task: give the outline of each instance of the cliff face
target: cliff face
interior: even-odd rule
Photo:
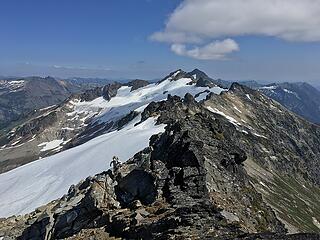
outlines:
[[[246,169],[264,169],[266,174],[272,171],[263,165],[272,165],[257,149],[255,162],[251,162],[254,151],[264,140],[255,143],[251,141],[258,137],[256,132],[247,132],[236,120],[216,109],[230,102],[227,97],[233,93],[235,99],[237,90],[234,85],[230,93],[223,94],[215,99],[210,97],[203,103],[198,103],[188,94],[183,98],[169,96],[167,101],[153,102],[143,111],[141,121],[151,117],[158,116],[158,122],[167,124],[165,132],[150,138],[150,146],[138,153],[121,166],[87,179],[75,186],[71,187],[67,195],[27,215],[3,220],[0,225],[0,235],[5,239],[59,239],[63,238],[76,239],[246,239],[305,239],[320,239],[318,234],[306,234],[286,236],[286,229],[275,213],[266,203],[265,199],[256,189],[255,183],[259,180],[260,174],[248,174]],[[282,169],[278,169],[279,177],[289,174],[300,176],[300,173],[291,172],[293,167],[288,167],[287,172],[280,175]],[[317,179],[311,172],[309,183],[317,187]],[[309,176],[301,176],[306,183]],[[240,96],[248,97],[242,90]],[[215,105],[215,110],[212,104],[220,99]],[[292,147],[284,145],[285,150]]]

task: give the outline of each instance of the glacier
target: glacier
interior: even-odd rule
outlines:
[[[97,174],[110,168],[110,163],[113,156],[117,156],[123,161],[125,161],[141,150],[148,146],[150,136],[164,131],[165,125],[156,125],[156,118],[150,118],[139,124],[142,115],[138,116],[121,129],[104,134],[89,141],[81,145],[45,158],[30,163],[0,175],[0,217],[8,217],[14,215],[19,215],[31,212],[37,208],[63,196],[72,184],[76,184],[87,177]],[[175,95],[182,97],[187,93],[194,95],[200,95],[195,99],[199,101],[206,97],[209,91],[218,94],[226,90],[219,87],[207,88],[209,87],[197,87],[190,78],[183,78],[173,81],[169,78],[159,83],[151,84],[142,88],[132,91],[130,87],[122,86],[118,91],[116,96],[107,101],[101,97],[87,102],[74,101],[69,103],[74,105],[74,112],[67,115],[71,117],[77,117],[82,113],[86,113],[86,117],[98,122],[108,122],[117,120],[123,117],[132,111],[141,113],[148,104],[153,101],[160,101],[166,99],[168,94]]]

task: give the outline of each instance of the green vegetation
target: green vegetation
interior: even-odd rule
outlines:
[[[315,225],[313,221],[313,217],[318,219],[320,222],[320,190],[318,187],[305,183],[301,183],[294,178],[289,176],[274,176],[273,181],[261,187],[269,194],[264,194],[265,199],[276,209],[279,217],[288,223],[292,225],[300,231],[307,232],[320,232],[320,229]]]

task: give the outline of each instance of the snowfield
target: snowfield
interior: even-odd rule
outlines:
[[[150,136],[164,131],[165,125],[155,125],[156,119],[150,118],[136,126],[133,126],[140,121],[140,115],[120,130],[107,133],[91,140],[79,146],[33,162],[0,175],[0,217],[6,217],[28,213],[43,205],[51,201],[59,198],[66,194],[70,186],[77,183],[86,177],[95,175],[110,168],[110,162],[113,156],[117,156],[123,161],[127,160],[139,151],[148,146]],[[190,93],[194,96],[198,94],[197,101],[202,100],[211,92],[218,94],[226,90],[218,87],[209,88],[207,87],[196,87],[195,84],[190,84],[191,78],[184,78],[174,81],[169,78],[159,83],[152,84],[131,92],[131,87],[124,86],[119,89],[117,95],[109,101],[107,101],[101,97],[88,102],[72,101],[68,102],[73,106],[73,112],[67,114],[68,117],[73,118],[81,117],[83,120],[90,119],[94,122],[108,122],[117,120],[134,110],[141,113],[148,104],[153,101],[158,101],[166,99],[168,94],[177,95],[183,97],[186,93]],[[42,150],[54,149],[60,146],[61,141],[55,140],[41,144]]]
[[[94,117],[95,121],[102,122],[108,122],[117,120],[134,110],[153,101],[158,101],[165,100],[168,94],[175,95],[182,97],[187,93],[194,95],[201,94],[197,99],[199,101],[205,98],[208,94],[206,91],[212,92],[218,94],[226,90],[219,87],[207,88],[209,87],[197,87],[195,84],[189,85],[192,80],[189,78],[182,78],[176,81],[171,81],[168,79],[160,83],[150,84],[149,85],[131,92],[131,87],[123,86],[118,90],[117,96],[113,97],[110,101],[106,101],[103,97],[100,97],[88,102],[71,102],[74,106],[74,112],[69,114],[72,117],[85,113],[87,115],[86,119]]]
[[[84,144],[49,157],[36,161],[0,175],[0,217],[6,217],[28,213],[43,205],[64,195],[72,184],[76,184],[83,179],[101,172],[110,168],[110,163],[114,155],[119,157],[122,160],[126,160],[149,145],[149,138],[153,135],[164,131],[165,125],[155,125],[155,119],[150,118],[135,127],[133,126],[141,120],[139,116],[123,129],[100,136]]]
[[[52,140],[54,141],[46,142],[42,143],[37,146],[41,147],[43,148],[39,151],[46,151],[58,148],[60,145],[61,144],[65,141],[62,140]]]

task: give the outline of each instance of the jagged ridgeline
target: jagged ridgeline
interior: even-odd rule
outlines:
[[[100,167],[100,173],[71,186],[63,197],[40,207],[40,199],[36,210],[30,213],[1,220],[0,225],[0,236],[4,239],[186,239],[319,239],[320,226],[320,179],[319,175],[320,165],[320,127],[304,120],[261,93],[239,84],[234,84],[227,90],[218,87],[216,83],[179,70],[153,86],[143,84],[139,87],[125,86],[128,91],[124,92],[123,86],[116,87],[109,99],[98,99],[112,105],[114,111],[119,112],[112,99],[130,100],[126,106],[135,106],[124,111],[124,115],[110,115],[109,104],[101,111],[89,116],[97,123],[97,117],[104,119],[94,126],[90,121],[85,127],[88,132],[78,136],[89,136],[87,141],[76,142],[78,137],[74,135],[70,149],[0,175],[0,181],[5,179],[8,184],[6,190],[9,196],[16,186],[10,179],[27,176],[24,170],[36,166],[38,176],[28,176],[45,182],[45,176],[53,179],[50,185],[43,185],[46,189],[33,190],[39,198],[48,197],[49,189],[65,186],[57,183],[62,176],[53,174],[48,169],[42,177],[42,164],[49,160],[52,168],[58,169],[57,159],[63,159],[61,165],[72,165],[68,178],[79,172],[90,175],[83,171],[83,164],[87,168],[96,164],[101,154],[90,152],[90,160],[84,161],[87,149],[98,149],[97,144],[103,145],[104,162]],[[112,170],[107,170],[112,157],[106,144],[112,145],[114,135],[124,135],[116,144],[122,144],[119,151],[128,151],[125,155],[118,154],[122,160],[129,159],[121,165],[115,164]],[[148,143],[135,153],[124,148],[131,148],[130,140],[144,131]],[[90,97],[79,102],[92,106],[96,98]],[[23,205],[18,204],[20,210],[24,214]],[[75,151],[81,151],[82,155],[75,155]],[[99,132],[93,139],[90,134]],[[71,158],[76,158],[74,166]],[[12,213],[17,209],[6,211]]]

